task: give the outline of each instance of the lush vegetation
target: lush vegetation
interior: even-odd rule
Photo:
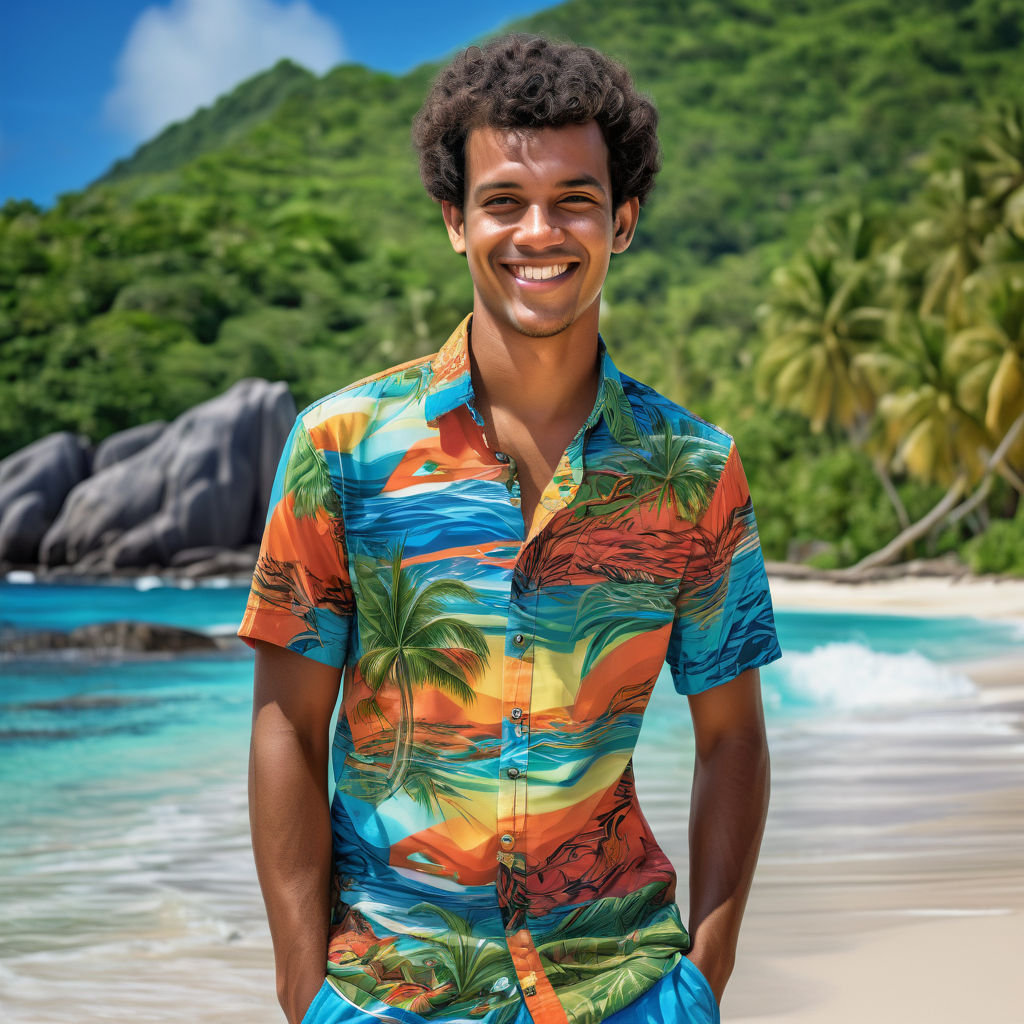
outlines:
[[[994,457],[1021,409],[1020,334],[1022,205],[1018,114],[999,103],[1024,94],[1024,8],[1001,0],[841,0],[828,4],[805,0],[571,0],[518,26],[594,44],[624,59],[661,109],[665,166],[631,252],[614,262],[602,327],[621,366],[735,432],[753,487],[767,553],[841,565],[859,560],[947,501],[898,554],[960,549],[976,568],[1024,570],[1024,525],[1015,513],[1024,459],[1019,436]],[[400,78],[346,65],[318,78],[285,62],[151,141],[87,190],[65,196],[49,211],[13,199],[0,209],[0,456],[54,429],[76,429],[96,439],[139,421],[173,415],[247,374],[287,379],[301,404],[383,366],[433,350],[470,306],[470,283],[417,179],[407,128],[434,69],[426,67]]]
[[[934,550],[942,537],[955,544],[960,528],[974,535],[987,532],[993,512],[1012,515],[1024,490],[1024,190],[1024,106],[1006,104],[966,146],[951,141],[930,158],[923,187],[907,207],[870,213],[858,206],[820,221],[803,251],[773,273],[768,301],[761,308],[767,344],[758,366],[765,389],[776,407],[797,410],[818,433],[828,426],[847,437],[849,448],[867,457],[903,529],[890,545],[864,559],[864,566],[897,559],[904,548],[926,537]],[[913,524],[893,480],[894,475],[943,489],[942,498]],[[969,545],[972,562],[1012,569],[1020,557],[1008,549],[998,559],[981,542]],[[1011,526],[1003,523],[993,536],[1002,536]],[[833,549],[833,560],[842,560],[843,551]]]

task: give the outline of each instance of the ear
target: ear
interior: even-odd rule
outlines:
[[[635,197],[631,197],[623,202],[614,213],[613,230],[612,252],[620,253],[626,250],[630,244],[635,231],[639,216],[639,200]]]
[[[451,244],[455,252],[461,254],[466,255],[465,223],[462,209],[449,201],[441,201],[442,214]]]

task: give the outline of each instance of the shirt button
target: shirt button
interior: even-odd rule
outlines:
[[[514,767],[507,768],[507,777],[514,780],[519,777],[521,773],[519,769]]]
[[[510,459],[509,455],[500,451],[494,453],[495,459],[502,463],[508,463]]]
[[[522,709],[518,707],[514,707],[511,712],[511,718],[518,721],[522,718],[523,714]]]
[[[523,646],[525,642],[525,638],[524,634],[520,633],[516,633],[513,637],[513,641],[514,645],[519,646]]]
[[[510,834],[503,834],[500,839],[500,845],[505,851],[512,850],[515,844],[514,841],[514,837]]]

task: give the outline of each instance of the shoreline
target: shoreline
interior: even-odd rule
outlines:
[[[900,615],[927,617],[939,616],[981,618],[1018,621],[1024,627],[1024,578],[993,575],[974,575],[962,570],[951,570],[948,564],[912,563],[863,577],[852,577],[833,572],[818,572],[805,567],[769,562],[767,568],[773,603],[780,610],[810,612],[818,611]],[[203,572],[189,571],[188,567],[151,567],[145,570],[123,570],[109,574],[93,575],[62,568],[57,570],[28,566],[0,566],[0,582],[9,586],[34,585],[130,586],[140,589],[248,586],[251,580],[252,565],[231,564],[227,557],[213,570],[213,559],[205,561]],[[239,552],[226,552],[224,556],[235,556]]]
[[[874,613],[928,617],[935,616],[967,617],[1017,621],[1024,625],[1024,579],[994,576],[950,575],[923,576],[912,574],[883,579],[856,581],[831,578],[796,578],[769,572],[769,580],[774,606],[782,610]]]

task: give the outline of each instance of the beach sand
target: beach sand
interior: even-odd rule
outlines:
[[[773,576],[770,581],[775,607],[797,610],[878,612],[921,615],[970,616],[991,619],[1016,619],[1024,623],[1024,580],[999,577],[951,576],[908,576],[887,580],[873,580],[866,582],[839,582],[822,579],[801,579]]]
[[[917,1024],[959,1024],[972,1018],[996,1024],[1024,1023],[1024,985],[1018,961],[1024,946],[1024,660],[997,659],[960,666],[981,689],[974,698],[944,712],[879,714],[873,738],[870,718],[845,731],[838,726],[824,764],[807,764],[790,737],[775,751],[773,804],[762,857],[744,924],[736,969],[723,1002],[723,1020],[755,1024]],[[909,578],[855,585],[781,579],[771,581],[777,608],[876,611],[1024,620],[1024,581]],[[818,818],[820,848],[796,851],[785,836],[791,821]]]

